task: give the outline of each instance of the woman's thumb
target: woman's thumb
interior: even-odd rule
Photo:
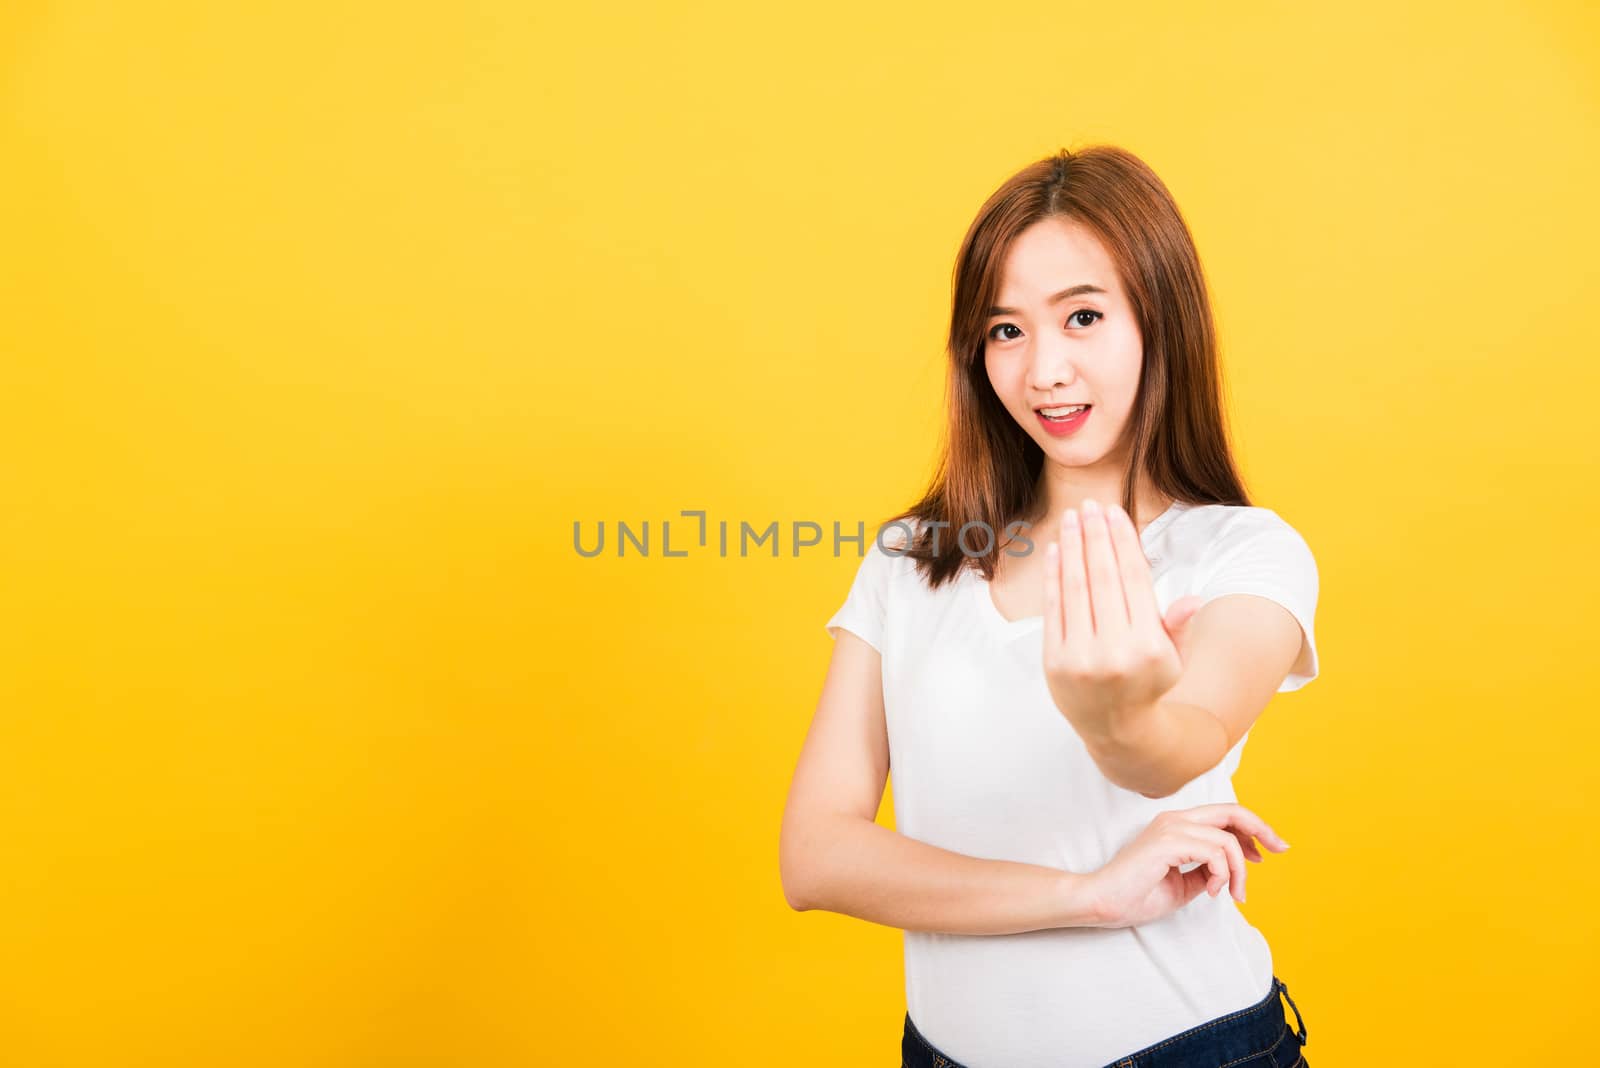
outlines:
[[[1169,636],[1181,657],[1185,654],[1189,625],[1202,603],[1202,599],[1197,596],[1185,596],[1174,602],[1167,610],[1163,618],[1163,622]]]

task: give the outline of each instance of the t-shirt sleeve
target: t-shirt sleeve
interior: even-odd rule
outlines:
[[[894,550],[895,556],[881,548],[875,539],[870,539],[844,602],[825,625],[830,636],[837,639],[839,628],[850,631],[882,653],[887,616],[889,582],[894,565],[904,557],[898,546],[887,534],[885,539]]]
[[[1203,603],[1228,594],[1241,593],[1258,595],[1284,606],[1301,626],[1305,645],[1290,672],[1278,688],[1278,693],[1300,689],[1320,673],[1314,630],[1314,617],[1319,591],[1319,578],[1315,558],[1305,539],[1286,521],[1269,511],[1266,519],[1226,543],[1210,566],[1204,569],[1195,593]]]

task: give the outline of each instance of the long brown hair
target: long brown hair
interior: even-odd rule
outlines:
[[[1167,496],[1193,504],[1250,504],[1227,443],[1215,329],[1204,277],[1191,234],[1167,188],[1146,163],[1120,147],[1101,145],[1074,151],[1064,149],[1024,168],[1001,185],[982,206],[964,238],[954,269],[952,310],[948,341],[947,434],[934,475],[921,500],[883,524],[937,523],[939,527],[922,529],[903,554],[913,557],[929,586],[936,588],[970,565],[992,580],[1008,524],[1034,514],[1044,453],[996,397],[985,367],[985,328],[1008,250],[1018,234],[1043,218],[1068,217],[1092,231],[1111,255],[1135,314],[1143,346],[1140,380],[1129,424],[1133,442],[1121,505],[1134,515],[1135,472],[1144,469],[1153,485]],[[966,523],[986,523],[993,539],[980,530],[965,539],[973,549],[988,543],[986,555],[967,554],[956,537]]]

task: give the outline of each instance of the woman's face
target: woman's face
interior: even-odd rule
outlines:
[[[1093,465],[1108,459],[1120,467],[1125,461],[1124,431],[1129,421],[1141,374],[1142,340],[1113,261],[1093,233],[1074,220],[1056,217],[1034,223],[1014,240],[1004,264],[999,293],[986,325],[985,366],[993,389],[1011,415],[1043,449],[1047,460],[1073,467]],[[1039,409],[1088,403],[1088,412],[1060,422],[1045,420]]]

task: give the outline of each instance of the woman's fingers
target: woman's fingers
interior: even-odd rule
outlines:
[[[1047,652],[1063,641],[1065,623],[1063,619],[1060,544],[1053,540],[1046,548],[1044,566],[1044,647]]]
[[[1247,859],[1259,862],[1264,859],[1251,838],[1258,837],[1276,852],[1289,847],[1266,822],[1253,812],[1237,804],[1218,803],[1175,812],[1181,818],[1173,824],[1174,831],[1192,852],[1184,862],[1203,861],[1209,873],[1206,877],[1206,891],[1211,894],[1225,884],[1239,902],[1246,901]]]
[[[1233,834],[1223,829],[1202,825],[1195,825],[1194,830],[1197,835],[1221,848],[1226,856],[1225,872],[1227,884],[1234,898],[1241,902],[1245,900],[1245,884],[1247,872],[1243,852],[1237,839]]]
[[[1207,864],[1213,875],[1208,891],[1213,897],[1228,885],[1232,877],[1226,857],[1213,852],[1208,857]]]
[[[1119,505],[1113,504],[1108,508],[1109,532],[1124,593],[1131,628],[1139,633],[1160,631],[1162,615],[1154,591],[1152,574],[1135,526],[1130,517]]]
[[[1254,836],[1275,852],[1282,852],[1291,847],[1258,814],[1235,803],[1213,803],[1181,810],[1181,814],[1186,818],[1221,828],[1233,827]]]
[[[1240,845],[1246,860],[1259,863],[1263,861],[1263,856],[1255,843],[1253,836],[1241,830],[1234,828],[1226,828],[1233,834]]]
[[[1182,846],[1175,859],[1175,863],[1200,862],[1208,872],[1205,889],[1207,893],[1214,896],[1220,887],[1228,885],[1231,878],[1228,860],[1225,853],[1215,841],[1195,832],[1204,829],[1197,825],[1191,824],[1180,831]]]
[[[1084,502],[1080,515],[1089,595],[1093,608],[1096,633],[1114,641],[1125,635],[1129,628],[1128,607],[1104,509],[1093,498]]]
[[[1215,886],[1216,879],[1209,867],[1201,866],[1188,871],[1179,873],[1184,885],[1183,899],[1185,903],[1202,892],[1210,894]]]
[[[1067,641],[1087,641],[1096,633],[1085,567],[1083,540],[1077,513],[1069,508],[1063,512],[1058,531],[1064,630]]]

